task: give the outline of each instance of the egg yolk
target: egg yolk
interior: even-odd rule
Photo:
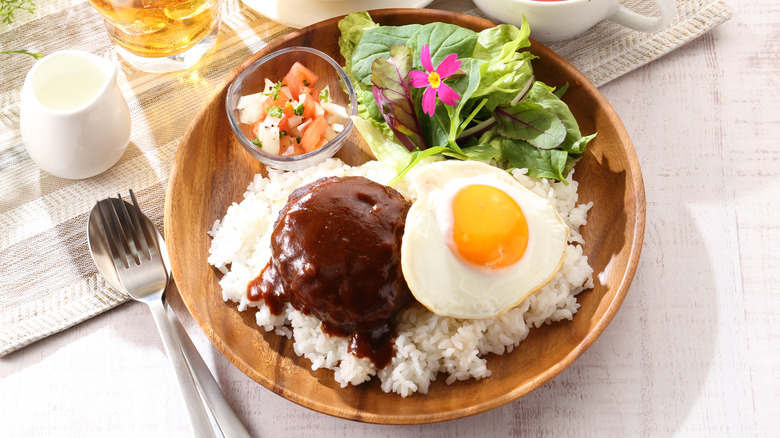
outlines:
[[[528,225],[522,210],[514,199],[501,190],[491,186],[474,184],[466,186],[458,191],[452,202],[453,225],[450,249],[456,252],[465,260],[473,264],[489,268],[499,268],[511,265],[518,261],[525,251],[528,241]]]

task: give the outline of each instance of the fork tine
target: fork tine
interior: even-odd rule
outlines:
[[[123,198],[118,194],[120,206],[118,213],[120,213],[127,227],[127,232],[128,244],[132,246],[131,250],[134,256],[137,257],[137,263],[140,263],[142,257],[147,260],[151,259],[146,242],[139,238],[139,228],[137,220],[131,215]]]
[[[126,223],[123,226],[116,206],[115,199],[108,198],[110,207],[109,210],[114,225],[117,232],[118,240],[117,244],[121,256],[125,258],[128,266],[132,263],[140,264],[140,260],[136,256],[135,248],[130,248],[132,237],[128,235],[128,228],[130,225]],[[124,202],[121,198],[117,201],[124,206]]]
[[[117,244],[119,237],[115,229],[113,229],[106,218],[106,214],[104,213],[104,209],[107,208],[111,209],[110,205],[111,201],[109,198],[97,202],[97,208],[101,221],[108,246],[115,266],[121,265],[125,268],[128,268],[127,260],[124,256],[119,254],[120,250]],[[109,202],[109,206],[105,205]]]
[[[160,251],[158,247],[158,243],[155,236],[144,219],[139,205],[132,189],[129,190],[129,191],[133,207],[133,215],[139,233],[143,235],[142,244],[149,255],[150,259],[160,255]]]

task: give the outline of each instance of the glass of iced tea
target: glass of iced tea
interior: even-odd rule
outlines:
[[[132,65],[144,71],[159,73],[183,70],[192,66],[206,54],[216,43],[220,22],[219,0],[90,0],[93,6],[103,15],[108,34],[120,55]]]

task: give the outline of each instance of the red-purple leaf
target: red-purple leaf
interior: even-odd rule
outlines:
[[[417,116],[410,88],[409,74],[412,69],[413,52],[410,48],[397,44],[390,49],[390,59],[378,58],[372,63],[372,74],[371,78],[373,95],[383,117],[400,141],[411,151],[418,149],[423,150],[428,147],[423,135]]]

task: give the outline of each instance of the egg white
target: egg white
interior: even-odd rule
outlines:
[[[424,166],[411,177],[411,190],[417,198],[408,212],[401,250],[402,270],[410,290],[418,301],[434,313],[444,316],[475,319],[498,316],[516,305],[548,283],[561,267],[570,231],[552,204],[524,187],[505,171],[483,163],[471,161],[441,161]],[[451,207],[453,198],[461,188],[473,184],[487,185],[497,188],[511,197],[522,210],[528,224],[529,239],[525,252],[520,260],[509,266],[493,269],[476,265],[464,260],[448,246],[454,220]]]

